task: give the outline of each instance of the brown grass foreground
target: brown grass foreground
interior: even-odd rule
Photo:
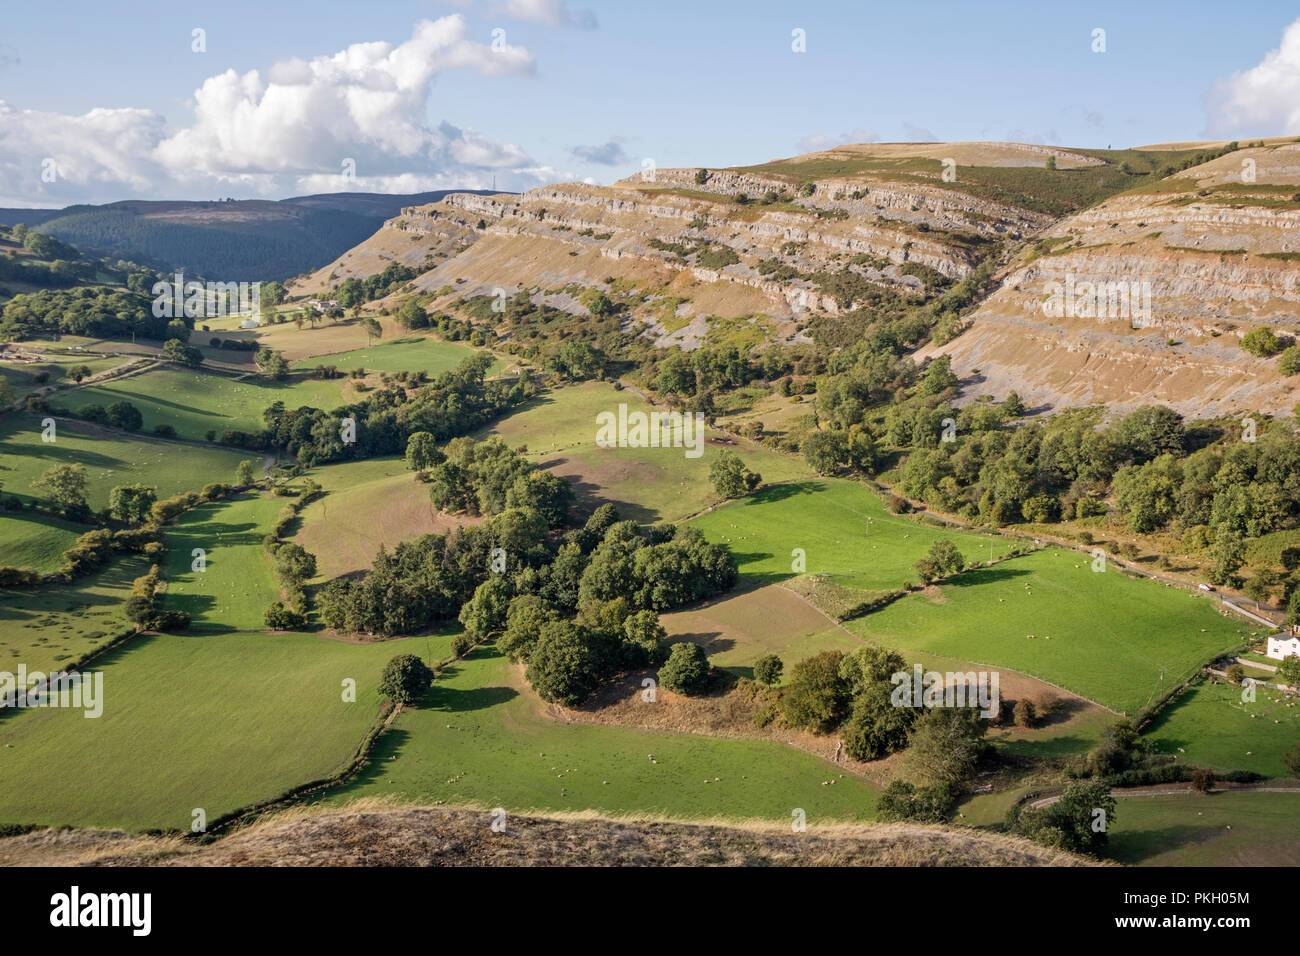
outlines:
[[[957,828],[900,824],[812,826],[802,834],[783,824],[739,826],[715,821],[685,823],[646,818],[605,819],[592,813],[509,816],[503,832],[493,832],[490,811],[412,806],[369,798],[338,809],[293,809],[258,822],[212,844],[200,845],[174,837],[147,837],[117,831],[44,830],[0,840],[0,865],[167,866],[742,866],[1095,866],[1097,862],[1066,852],[1044,848],[1021,839]]]

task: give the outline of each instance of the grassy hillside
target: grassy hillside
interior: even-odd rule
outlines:
[[[0,516],[0,566],[31,567],[43,573],[54,571],[63,565],[62,553],[70,547],[84,528],[49,516],[30,512],[2,512]]]
[[[378,678],[385,662],[405,649],[425,654],[426,641],[353,645],[300,634],[144,635],[96,663],[104,678],[104,714],[93,721],[72,710],[31,711],[0,719],[0,737],[9,780],[22,779],[25,785],[0,787],[0,821],[189,830],[194,808],[203,808],[209,820],[247,804],[267,800],[296,785],[328,775],[348,760],[379,713]],[[342,701],[343,680],[356,680],[356,703]]]
[[[1004,562],[993,568],[968,571],[931,593],[911,595],[846,626],[868,642],[908,650],[919,650],[1019,670],[1131,715],[1160,695],[1162,671],[1165,689],[1171,689],[1212,656],[1243,641],[1249,630],[1245,624],[1218,614],[1214,600],[1143,579],[1130,578],[1112,569],[1094,573],[1087,558],[1069,551],[1047,550]]]
[[[83,388],[72,395],[60,396],[59,401],[74,411],[88,404],[108,405],[120,401],[132,402],[142,412],[145,432],[160,424],[170,424],[182,438],[201,442],[208,431],[216,431],[218,438],[225,429],[256,431],[264,427],[263,412],[273,402],[282,401],[289,409],[307,405],[328,410],[344,405],[342,382],[307,379],[293,382],[277,383],[258,377],[241,380],[227,376],[175,368],[163,368],[98,386]]]
[[[110,490],[117,485],[143,483],[157,488],[160,497],[202,488],[207,483],[233,480],[239,461],[256,455],[215,447],[187,446],[127,435],[72,421],[58,421],[55,442],[43,442],[40,416],[25,413],[11,415],[0,421],[0,475],[6,494],[14,494],[27,499],[43,497],[43,492],[31,487],[53,464],[81,464],[86,468],[89,504],[96,509],[106,507]]]

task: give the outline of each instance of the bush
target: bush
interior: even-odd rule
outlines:
[[[959,788],[951,785],[940,785],[919,788],[900,780],[894,780],[880,798],[877,808],[879,821],[884,822],[911,821],[926,823],[943,823],[950,817],[959,797]]]
[[[379,686],[380,694],[387,697],[396,705],[405,705],[415,703],[423,697],[433,679],[433,672],[417,655],[407,653],[392,658],[384,668]]]
[[[1017,700],[1013,710],[1013,716],[1016,726],[1024,728],[1032,728],[1037,723],[1037,713],[1033,702],[1026,698]]]
[[[462,657],[472,650],[476,643],[473,637],[467,632],[461,632],[453,637],[450,647],[452,656],[458,658]]]
[[[304,627],[306,623],[306,617],[288,608],[281,601],[275,601],[264,611],[264,620],[267,627],[276,630],[295,630]]]
[[[779,683],[783,670],[783,662],[776,654],[767,654],[759,658],[754,664],[753,671],[755,680],[769,686],[773,686]]]
[[[843,654],[838,651],[826,651],[796,663],[792,668],[782,699],[783,715],[788,726],[796,728],[805,728],[823,732],[829,731],[844,718],[849,702],[849,683],[839,675]]]
[[[698,645],[687,641],[673,644],[667,661],[658,673],[659,684],[668,690],[687,695],[701,694],[707,687],[711,678],[711,666],[703,649]]]
[[[1199,792],[1206,793],[1212,789],[1216,779],[1214,772],[1206,768],[1197,767],[1193,772],[1191,778],[1191,782],[1194,789]]]

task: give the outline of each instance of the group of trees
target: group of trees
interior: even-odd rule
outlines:
[[[495,436],[482,442],[464,436],[450,441],[443,452],[437,452],[432,434],[418,431],[407,442],[407,464],[425,471],[432,502],[440,511],[493,515],[510,508],[526,508],[540,513],[548,528],[564,524],[576,499],[571,483],[549,472],[537,469],[520,454],[508,448],[503,440]]]
[[[658,612],[726,590],[734,584],[737,571],[728,551],[707,543],[696,529],[664,524],[646,528],[620,519],[612,505],[600,506],[582,527],[559,533],[552,529],[566,520],[568,507],[545,514],[545,502],[518,503],[530,493],[529,485],[550,483],[523,469],[506,488],[500,511],[488,497],[488,521],[443,535],[428,535],[379,553],[367,576],[330,581],[317,597],[322,622],[341,631],[391,635],[417,632],[435,623],[458,620],[465,630],[459,651],[492,637],[510,658],[527,663],[527,677],[544,699],[574,706],[586,700],[600,682],[625,669],[665,664],[671,658]],[[690,649],[679,650],[666,673],[668,686],[695,693],[710,670]],[[448,463],[463,458],[463,447],[449,450]]]
[[[326,411],[308,406],[290,410],[281,402],[272,403],[262,415],[266,428],[256,433],[228,430],[221,434],[221,443],[254,450],[280,449],[304,465],[403,453],[412,434],[425,431],[440,443],[478,428],[527,399],[531,385],[523,381],[513,383],[485,380],[493,361],[489,355],[477,354],[413,392],[396,383],[373,391],[364,401]]]
[[[11,339],[66,334],[120,339],[131,335],[158,340],[166,337],[170,318],[153,316],[151,297],[143,293],[128,290],[84,286],[63,290],[47,290],[16,295],[4,307],[0,319],[0,337]]]

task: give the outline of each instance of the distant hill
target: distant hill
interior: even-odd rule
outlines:
[[[369,237],[384,221],[396,217],[404,207],[437,202],[455,190],[444,190],[414,194],[334,193],[291,198],[283,200],[151,201],[132,200],[100,205],[75,205],[60,209],[0,209],[0,225],[12,225],[21,222],[92,254],[125,258],[165,270],[179,269],[220,281],[284,279],[319,268]]]

